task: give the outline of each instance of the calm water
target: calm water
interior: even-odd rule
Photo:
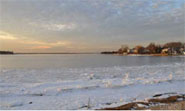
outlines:
[[[118,56],[110,55],[90,54],[56,54],[58,55],[50,54],[46,54],[44,55],[1,55],[0,58],[0,68],[5,69],[31,69],[60,68],[99,68],[103,67],[120,66],[135,66],[152,65],[163,64],[180,63],[178,62],[183,63],[185,59],[184,57],[160,57],[140,56]]]

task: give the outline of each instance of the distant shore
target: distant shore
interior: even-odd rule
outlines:
[[[55,54],[53,55],[58,54],[100,54],[102,53],[0,53],[0,55],[27,55],[32,54],[30,55],[35,55],[44,54],[42,55],[47,54]],[[103,55],[109,55],[124,56],[185,56],[185,55],[175,55],[163,54],[101,54]]]
[[[185,56],[185,55],[175,55],[161,54],[104,54],[107,55],[112,55],[125,56]]]
[[[97,53],[14,53],[17,54],[99,54]]]
[[[185,43],[177,42],[171,42],[161,45],[160,44],[156,45],[155,43],[151,43],[147,46],[146,47],[139,45],[135,46],[134,48],[130,48],[126,45],[122,45],[118,50],[110,51],[105,51],[100,53],[103,54],[110,54],[127,55],[133,55],[146,56],[144,55],[151,56],[178,56],[185,55]]]
[[[0,51],[0,55],[13,55],[15,53],[12,51]]]
[[[26,55],[33,54],[33,55],[42,54],[100,54],[98,53],[11,53],[11,55]],[[5,54],[0,54],[1,55],[10,55],[9,53]]]

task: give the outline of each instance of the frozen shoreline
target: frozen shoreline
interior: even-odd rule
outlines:
[[[162,56],[167,57],[185,57],[185,55],[175,55],[161,54],[109,54],[112,55],[125,56],[145,56],[158,57],[164,57]],[[109,55],[108,53],[107,55]],[[106,54],[105,53],[105,55],[106,55]]]
[[[46,109],[87,109],[88,101],[90,106],[89,110],[90,109],[96,109],[108,107],[114,107],[131,102],[136,101],[141,101],[151,97],[152,96],[156,94],[165,93],[173,93],[182,94],[185,92],[185,88],[183,88],[185,83],[185,81],[169,81],[165,82],[152,84],[143,84],[115,87],[107,87],[109,88],[101,87],[97,87],[89,88],[87,87],[83,89],[73,89],[63,90],[58,87],[63,87],[63,85],[59,83],[58,84],[52,84],[33,85],[29,84],[25,85],[7,85],[0,84],[1,89],[0,98],[1,100],[0,109],[41,109],[39,110]],[[15,87],[16,86],[16,88],[12,88]],[[10,90],[5,90],[8,89]]]
[[[1,99],[0,109],[15,109],[19,110],[23,109],[38,110],[46,109],[50,110],[73,109],[98,109],[111,107],[115,107],[136,101],[142,101],[152,97],[154,94],[171,93],[184,94],[185,90],[184,86],[185,82],[185,75],[184,61],[183,63],[184,58],[170,57],[160,57],[162,58],[154,57],[126,57],[104,56],[83,56],[87,58],[77,60],[75,55],[67,56],[60,56],[25,56],[25,60],[20,63],[15,63],[22,67],[13,67],[7,64],[8,65],[0,69],[0,101]],[[46,63],[51,63],[49,62],[54,59],[57,61],[61,61],[66,64],[64,66],[68,66],[69,64],[66,60],[74,61],[70,65],[71,66],[74,64],[75,67],[63,67],[62,66],[58,67],[60,62],[53,62],[48,69],[48,64],[45,65],[45,60],[49,60]],[[79,67],[78,68],[75,64],[79,63],[81,60],[88,60],[94,58],[95,64],[93,62],[87,65],[85,61],[84,64]],[[43,67],[37,68],[34,66],[35,62],[33,64],[26,60],[33,60],[37,61],[38,59],[42,61],[39,66]],[[106,61],[99,66],[99,60],[105,57],[109,57],[104,60]],[[135,65],[136,63],[140,63],[145,60],[145,63]],[[24,61],[26,61],[27,66],[23,67],[22,66],[26,63]],[[4,63],[9,57],[4,59]],[[90,67],[93,63],[95,67]],[[123,63],[121,62],[125,63],[120,65],[117,63]],[[17,57],[13,59],[17,61]],[[57,64],[54,68],[53,64]],[[22,55],[19,60],[21,61]],[[60,60],[62,57],[64,60]],[[130,65],[130,60],[132,62]],[[13,61],[9,62],[12,63]]]

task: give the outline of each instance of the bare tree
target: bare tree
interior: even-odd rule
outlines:
[[[156,47],[155,43],[151,43],[145,48],[148,49],[151,54],[157,53],[156,52],[157,47]]]
[[[142,46],[139,45],[135,47],[135,51],[136,49],[138,54],[143,54],[144,53],[144,49],[146,49]]]

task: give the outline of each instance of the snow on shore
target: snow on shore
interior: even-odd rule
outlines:
[[[143,100],[152,96],[159,93],[166,93],[170,92],[183,93],[185,92],[185,74],[184,63],[172,63],[174,64],[162,65],[141,66],[131,67],[124,67],[120,66],[99,68],[72,69],[36,69],[38,70],[30,69],[0,69],[0,109],[86,109],[87,106],[91,109],[116,106],[126,103],[139,100]]]

